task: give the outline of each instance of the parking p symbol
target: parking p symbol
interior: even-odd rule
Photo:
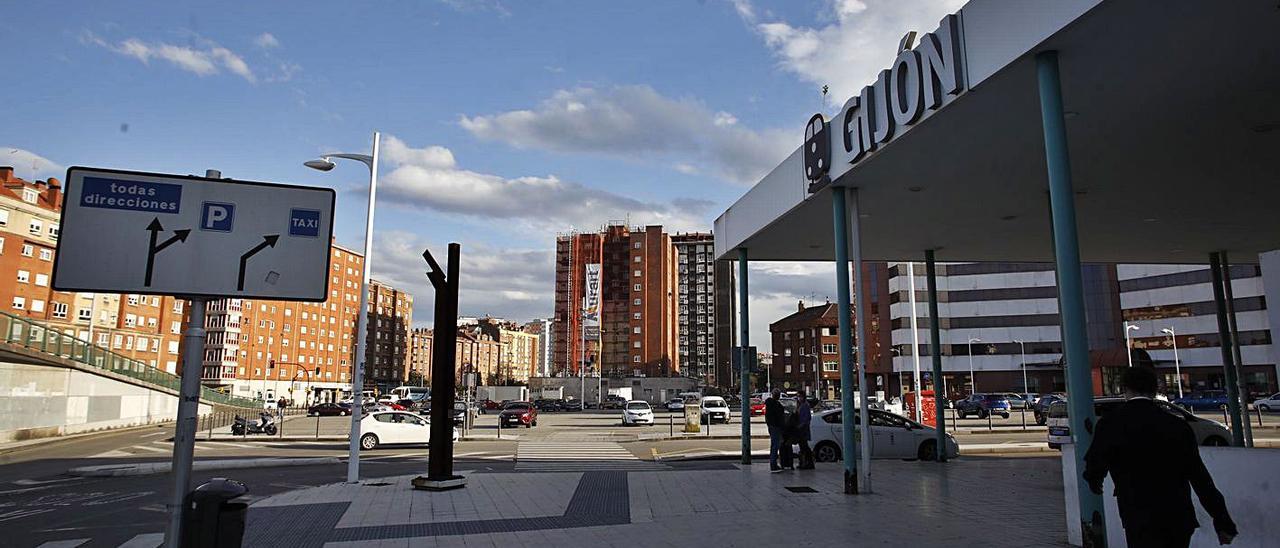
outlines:
[[[227,232],[231,232],[234,218],[235,205],[229,203],[207,202],[203,202],[202,209],[200,226],[201,230]]]

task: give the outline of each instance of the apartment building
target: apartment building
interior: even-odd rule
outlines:
[[[482,332],[500,344],[499,360],[495,377],[498,384],[527,384],[529,378],[536,373],[538,361],[538,335],[526,332],[522,326],[514,322],[493,318],[480,319],[479,326]]]
[[[377,280],[371,280],[368,306],[365,381],[365,386],[383,393],[403,384],[408,379],[409,363],[410,330],[412,323],[413,298],[410,294]]]
[[[477,326],[459,326],[458,331],[455,352],[455,372],[459,387],[464,384],[465,375],[475,374],[475,384],[491,385],[497,384],[501,351],[501,346],[499,342],[486,334]]]
[[[562,376],[577,376],[582,364],[599,359],[599,336],[585,337],[582,314],[588,264],[601,265],[604,243],[603,235],[597,233],[570,233],[557,235],[556,252],[555,310],[553,325],[555,345],[553,353],[553,363],[550,368],[553,375]]]
[[[429,328],[414,328],[410,334],[410,346],[409,350],[410,360],[408,379],[408,383],[414,385],[430,385],[432,376],[433,331]]]
[[[550,377],[550,367],[554,359],[554,351],[555,343],[553,335],[553,319],[537,319],[527,323],[524,328],[525,332],[537,335],[537,352],[538,356],[533,375],[535,377]]]
[[[715,321],[717,312],[716,271],[714,256],[714,240],[710,233],[673,234],[672,241],[676,251],[678,298],[678,352],[681,374],[713,383],[717,352]]]

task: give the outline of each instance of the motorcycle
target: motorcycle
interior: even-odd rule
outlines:
[[[250,422],[245,418],[236,414],[231,430],[233,435],[258,434],[275,435],[279,432],[274,417],[268,413],[261,413],[261,421]]]

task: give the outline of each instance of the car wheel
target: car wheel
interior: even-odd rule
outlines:
[[[922,461],[935,461],[937,456],[936,447],[936,440],[925,440],[918,448],[917,458]]]
[[[816,462],[838,462],[841,458],[841,452],[839,448],[835,443],[829,441],[825,441],[819,443],[814,449],[814,458]]]
[[[959,419],[966,419],[968,418],[967,413],[963,410],[959,410],[957,413]]]
[[[536,427],[537,425],[537,421],[535,420],[533,421],[532,422],[532,426]]]
[[[1263,404],[1258,406],[1260,411],[1267,413],[1271,411],[1270,407],[1265,404]]]
[[[375,434],[369,433],[371,434],[366,434],[360,438],[360,445],[363,450],[373,450],[378,446],[379,440]]]
[[[978,413],[978,418],[981,419],[985,419],[989,417],[990,416],[990,412],[985,410],[980,410]]]
[[[319,413],[317,412],[313,412],[309,411],[307,415],[307,416],[311,417],[315,416],[319,416]]]
[[[339,415],[340,416],[348,416],[349,414],[349,412],[345,411],[341,411]]]
[[[1005,419],[1006,419],[1010,418],[1010,414],[1008,413],[1004,413],[1000,416]]]
[[[1211,446],[1216,447],[1227,446],[1228,444],[1227,440],[1219,436],[1211,436],[1206,438],[1203,444],[1205,446]]]

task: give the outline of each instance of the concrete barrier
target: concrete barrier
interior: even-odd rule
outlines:
[[[1280,487],[1280,450],[1255,448],[1251,449],[1228,447],[1202,447],[1200,453],[1217,487],[1224,495],[1228,509],[1240,532],[1231,547],[1263,547],[1276,546],[1280,533],[1280,520],[1275,520],[1277,491]],[[1082,545],[1082,533],[1078,517],[1077,481],[1083,481],[1075,470],[1074,443],[1062,447],[1062,456],[1068,542],[1076,547]],[[1114,485],[1108,475],[1104,486],[1108,546],[1126,546],[1125,538],[1113,493]],[[1199,524],[1190,546],[1219,547],[1210,516],[1194,501]]]
[[[4,361],[0,363],[0,442],[18,441],[172,421],[175,417],[178,399],[174,394],[78,369]],[[210,405],[200,404],[200,414],[207,414],[212,410]]]

